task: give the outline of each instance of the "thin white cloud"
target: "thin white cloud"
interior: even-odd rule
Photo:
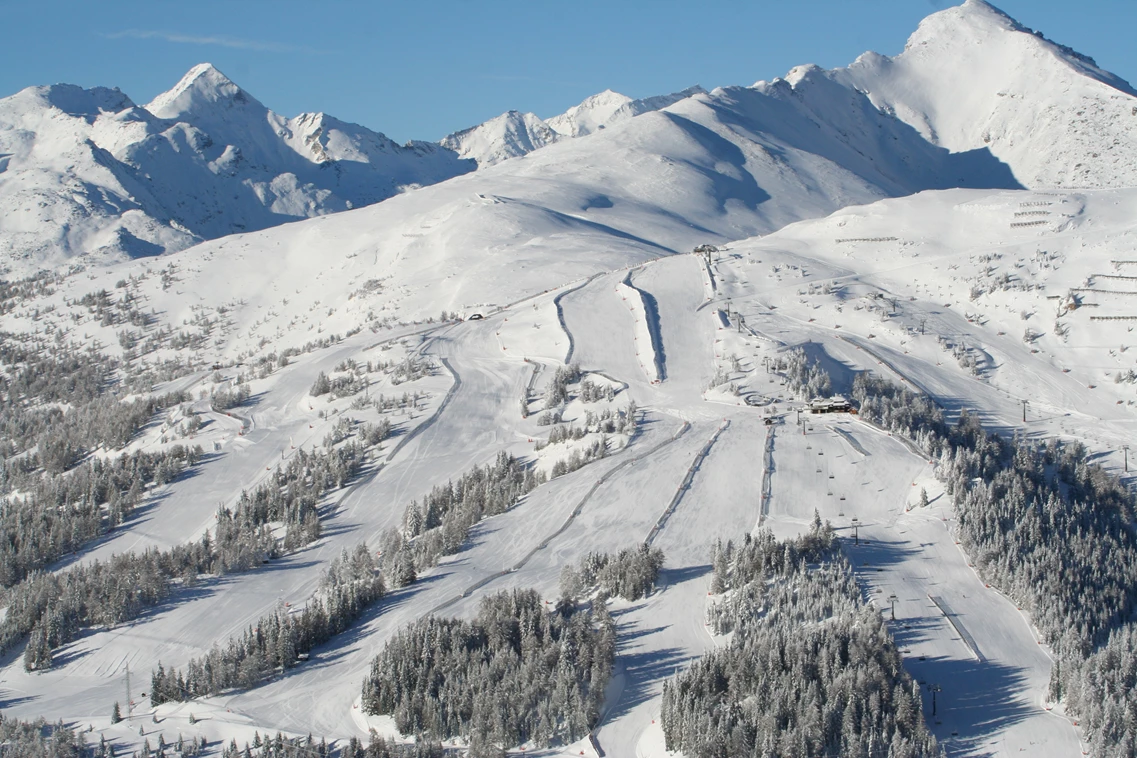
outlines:
[[[292,45],[268,41],[237,38],[224,35],[214,35],[202,36],[168,32],[157,30],[129,29],[116,32],[104,33],[101,36],[111,39],[156,39],[174,43],[222,47],[263,52],[288,53],[315,53],[320,52],[309,47]]]

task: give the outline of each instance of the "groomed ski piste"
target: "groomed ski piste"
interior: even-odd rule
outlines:
[[[829,370],[837,392],[847,391],[855,371],[871,371],[931,395],[952,414],[966,407],[1000,432],[1082,439],[1115,471],[1120,447],[1133,430],[1131,385],[1106,379],[1129,362],[1126,321],[1090,320],[1088,306],[1062,312],[1068,334],[1021,338],[1024,311],[1048,326],[1071,290],[1110,266],[1133,239],[1134,192],[1055,193],[946,191],[855,207],[708,254],[678,255],[581,278],[522,299],[502,293],[481,319],[368,330],[296,359],[269,377],[251,382],[255,403],[214,417],[200,434],[213,450],[200,471],[166,486],[135,518],[59,566],[195,540],[208,528],[217,506],[256,484],[281,460],[322,438],[346,403],[308,395],[315,376],[343,362],[412,355],[436,361],[434,374],[406,385],[422,394],[417,406],[394,416],[395,430],[354,480],[329,495],[322,539],[259,569],[201,583],[132,623],[89,633],[58,651],[52,670],[27,674],[15,652],[3,663],[2,688],[6,712],[88,725],[119,745],[140,745],[143,734],[248,741],[255,731],[365,739],[371,727],[394,738],[392,721],[360,713],[359,687],[372,658],[402,625],[431,613],[470,616],[486,593],[531,586],[555,602],[560,569],[591,551],[616,551],[649,539],[667,557],[659,588],[643,602],[615,601],[620,647],[603,717],[591,740],[547,751],[515,745],[514,753],[555,754],[665,755],[659,716],[662,683],[718,643],[706,626],[711,544],[768,526],[780,537],[804,532],[816,511],[838,529],[867,599],[897,619],[888,624],[915,679],[938,688],[935,715],[925,690],[925,717],[950,755],[1078,755],[1083,750],[1075,724],[1044,700],[1052,661],[1025,613],[979,578],[953,537],[953,512],[929,461],[900,440],[848,414],[810,415],[763,361],[799,346]],[[152,667],[184,665],[280,606],[301,609],[332,557],[399,524],[405,504],[505,450],[529,461],[546,429],[518,414],[518,397],[538,398],[572,344],[572,362],[615,383],[617,405],[633,400],[639,408],[639,429],[611,455],[540,486],[509,511],[477,524],[463,550],[380,602],[348,631],[314,652],[310,660],[254,689],[152,708],[143,696]],[[1047,228],[1010,226],[1017,208],[1040,201],[1069,210]],[[133,718],[111,726],[110,704],[123,699],[127,666],[135,678]],[[976,285],[999,279],[999,266],[1013,271],[1021,287],[975,292]],[[979,362],[960,360],[944,342],[984,348]],[[1122,315],[1123,305],[1102,302],[1093,315]],[[151,428],[136,445],[160,444]]]
[[[348,422],[391,422],[391,435],[369,449],[360,471],[320,500],[322,534],[317,541],[245,572],[202,577],[132,622],[91,629],[56,650],[50,670],[26,672],[19,644],[0,660],[0,707],[6,717],[59,719],[126,752],[192,735],[239,745],[278,731],[343,745],[370,732],[401,740],[390,717],[363,714],[360,689],[372,660],[404,625],[430,615],[472,617],[487,594],[533,587],[555,605],[561,569],[594,551],[616,552],[648,541],[666,554],[657,590],[641,601],[612,600],[619,647],[599,723],[588,739],[552,749],[507,745],[509,755],[667,756],[660,719],[662,685],[725,640],[708,626],[712,544],[769,527],[780,538],[807,531],[816,512],[836,528],[866,599],[879,609],[922,693],[925,720],[949,756],[1079,756],[1090,750],[1074,720],[1045,698],[1053,662],[1028,614],[980,577],[957,541],[953,505],[919,448],[848,413],[811,414],[774,366],[797,349],[830,373],[834,393],[849,397],[855,375],[868,371],[935,400],[951,422],[965,410],[998,434],[1082,442],[1093,461],[1132,486],[1125,450],[1137,430],[1137,209],[1131,88],[1089,61],[1024,30],[982,1],[972,0],[927,18],[899,57],[865,55],[847,69],[797,68],[770,83],[685,93],[662,107],[492,165],[355,210],[184,247],[180,237],[161,256],[127,261],[119,248],[100,248],[4,301],[0,329],[15,340],[47,341],[158,367],[166,360],[194,368],[152,391],[186,391],[193,400],[159,412],[122,450],[95,450],[99,458],[199,443],[204,459],[175,480],[148,489],[130,519],[48,568],[52,571],[199,540],[213,529],[217,514]],[[607,435],[607,455],[532,489],[511,509],[475,524],[462,549],[387,596],[302,662],[252,688],[153,708],[145,694],[156,666],[181,669],[273,612],[302,611],[334,558],[401,525],[406,505],[506,452],[545,472],[602,436],[548,444],[547,409],[580,425],[590,412],[619,412],[633,404],[636,430]],[[547,408],[544,397],[558,370],[571,363],[612,397]],[[144,324],[103,322],[84,297],[103,290],[119,306],[129,295]],[[318,377],[365,381],[357,395],[311,394]],[[215,410],[212,399],[245,380],[251,396],[229,410]],[[21,271],[42,259],[25,255],[0,262]],[[392,400],[385,410],[357,401],[360,396]],[[127,719],[110,723],[116,700]],[[202,423],[189,431],[186,405]],[[400,377],[391,367],[425,368]]]

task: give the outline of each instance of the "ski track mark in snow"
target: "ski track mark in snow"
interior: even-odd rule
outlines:
[[[668,506],[655,524],[645,540],[644,544],[651,546],[661,531],[689,488],[694,476],[712,447],[719,437],[730,425],[730,420],[725,420],[698,453],[688,468],[685,476]]]
[[[564,361],[565,365],[571,364],[575,348],[575,344],[573,335],[566,322],[561,301],[564,296],[581,289],[587,286],[597,279],[604,275],[607,272],[600,272],[591,276],[583,282],[575,286],[562,290],[554,299],[554,303],[556,310],[559,325],[566,335],[569,344]]]
[[[772,495],[772,478],[774,471],[774,460],[773,456],[776,427],[772,425],[767,428],[767,434],[764,447],[762,480],[760,490],[760,503],[759,516],[755,530],[761,527],[769,514],[769,508]]]
[[[692,426],[685,420],[681,427],[669,438],[659,443],[648,450],[617,465],[601,476],[582,497],[563,524],[511,567],[492,574],[467,587],[462,593],[440,604],[429,611],[427,615],[433,615],[453,605],[499,578],[518,571],[526,566],[535,555],[546,548],[570,527],[583,510],[585,506],[597,490],[618,472],[642,460],[651,456],[680,439]],[[709,449],[710,442],[703,452]]]

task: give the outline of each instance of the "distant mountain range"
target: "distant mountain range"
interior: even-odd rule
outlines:
[[[405,190],[435,183],[530,151],[558,139],[588,134],[604,126],[665,105],[698,90],[639,101],[606,91],[548,122],[512,112],[436,143],[415,141],[400,146],[382,134],[322,113],[305,113],[289,119],[271,111],[209,63],[191,69],[176,86],[141,107],[118,89],[87,89],[65,84],[31,87],[0,101],[0,271],[17,274],[82,258],[103,262],[179,250],[204,240],[377,203]]]
[[[0,102],[0,270],[9,277],[74,261],[112,261],[182,249],[202,241],[373,204],[403,192],[508,161],[565,141],[587,138],[588,148],[568,153],[574,165],[558,165],[553,172],[616,171],[631,158],[640,161],[621,183],[648,174],[642,160],[689,163],[711,186],[685,186],[666,171],[655,177],[676,192],[709,191],[724,214],[750,208],[733,231],[693,221],[718,235],[740,237],[857,202],[933,188],[964,187],[1113,187],[1137,185],[1137,97],[1131,86],[1084,56],[1032,32],[981,0],[970,1],[926,18],[900,55],[890,58],[868,52],[847,68],[830,70],[800,65],[781,78],[747,87],[699,88],[638,101],[607,90],[550,119],[512,111],[434,143],[416,141],[400,146],[381,134],[318,112],[286,118],[271,111],[208,63],[196,66],[173,88],[142,107],[118,90],[60,85],[30,87]],[[622,128],[615,143],[600,135]],[[505,173],[526,174],[520,163]],[[658,112],[647,122],[632,117]]]

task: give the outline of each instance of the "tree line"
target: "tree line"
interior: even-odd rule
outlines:
[[[329,566],[318,592],[299,612],[283,607],[261,618],[238,637],[230,638],[224,646],[215,645],[207,655],[189,660],[184,670],[166,669],[161,664],[152,672],[150,701],[153,705],[215,695],[231,688],[249,689],[256,686],[274,671],[284,671],[298,664],[300,655],[306,654],[345,630],[386,593],[384,581],[367,546],[361,543],[349,554],[346,549]]]
[[[730,595],[716,599],[709,618],[717,633],[733,632],[729,645],[711,651],[664,686],[661,718],[667,748],[702,758],[774,757],[909,758],[940,755],[935,740],[924,725],[918,688],[908,675],[880,614],[863,600],[850,566],[839,549],[832,528],[816,519],[812,531],[799,538],[778,542],[767,529],[736,547],[715,545],[713,586]]]
[[[909,438],[937,462],[936,474],[954,501],[960,542],[984,578],[1030,612],[1033,623],[1056,657],[1049,692],[1051,699],[1064,701],[1068,712],[1082,718],[1082,728],[1097,755],[1135,757],[1137,713],[1137,654],[1124,649],[1137,633],[1137,537],[1133,497],[1118,479],[1088,460],[1084,445],[1051,440],[1041,443],[984,432],[976,417],[964,411],[952,425],[929,399],[863,373],[854,381],[854,395],[863,418]]]
[[[532,741],[541,746],[580,740],[597,722],[614,655],[616,632],[604,602],[580,608],[556,610],[545,603],[534,590],[513,590],[484,598],[473,621],[427,617],[402,628],[373,661],[363,688],[363,709],[369,714],[391,714],[399,731],[435,739],[462,737],[478,752]]]
[[[252,745],[246,742],[243,748],[239,748],[234,739],[222,748],[221,758],[307,758],[330,758],[334,756],[341,758],[444,758],[447,753],[439,743],[426,740],[420,740],[406,745],[389,741],[372,730],[366,748],[358,737],[352,736],[343,747],[337,750],[329,746],[324,738],[316,742],[310,735],[306,738],[288,738],[279,733],[274,737],[265,736],[262,740],[257,732]],[[470,758],[481,758],[474,752],[469,752]]]
[[[132,753],[132,758],[189,758],[203,755],[208,744],[204,737],[196,736],[186,740],[180,733],[174,743],[167,743],[163,734],[159,733],[156,744],[152,747],[149,736],[144,737],[141,749]],[[95,758],[114,758],[115,754],[113,744],[106,741],[104,736],[94,754]]]
[[[501,451],[492,464],[474,468],[453,481],[435,487],[420,501],[412,501],[405,510],[401,529],[389,529],[381,539],[381,553],[384,572],[396,587],[413,582],[417,572],[436,565],[443,556],[458,552],[466,540],[471,528],[482,519],[507,511],[542,482],[535,471],[511,455]]]
[[[806,399],[829,396],[832,390],[831,376],[815,361],[810,359],[803,348],[798,347],[790,350],[778,357],[773,365],[774,371],[781,371],[786,378],[790,392],[797,397]]]
[[[583,557],[576,566],[567,565],[563,568],[560,577],[561,604],[572,608],[584,597],[598,593],[601,597],[618,596],[630,601],[636,601],[649,595],[654,588],[664,561],[663,551],[641,543],[638,547],[624,549],[615,555],[593,552]]]
[[[54,573],[33,572],[6,592],[8,611],[0,625],[0,650],[7,650],[27,636],[23,665],[30,671],[51,668],[54,649],[75,639],[82,628],[120,624],[169,599],[178,587],[193,585],[202,574],[222,574],[247,570],[320,537],[318,501],[330,489],[341,486],[361,467],[367,448],[353,440],[324,451],[301,451],[250,494],[243,491],[235,509],[220,507],[213,535],[206,533],[201,539],[166,551],[148,550],[140,555],[131,553]],[[273,535],[269,522],[284,522],[286,532],[281,542]]]
[[[25,758],[81,758],[90,754],[85,745],[82,735],[67,727],[61,722],[50,725],[41,718],[33,722],[27,722],[0,715],[0,753]]]
[[[535,444],[535,451],[540,451],[557,444],[582,440],[589,434],[600,434],[599,438],[594,439],[586,445],[575,449],[566,457],[558,458],[549,471],[548,478],[556,478],[573,472],[596,460],[608,457],[608,434],[619,433],[634,436],[637,427],[635,403],[630,403],[625,410],[604,409],[599,415],[586,410],[584,424],[579,428],[572,423],[561,424],[559,413],[554,418],[547,413],[538,418],[538,425],[553,425],[547,440],[538,440]],[[545,481],[543,471],[537,474],[540,484]]]
[[[0,455],[4,457],[5,484],[9,476],[39,470],[56,475],[70,468],[85,456],[99,449],[116,450],[128,444],[139,428],[159,410],[191,399],[187,393],[179,392],[127,401],[119,377],[120,363],[92,349],[81,351],[40,340],[24,344],[27,340],[9,333],[0,333],[0,393],[6,411],[0,419]],[[17,467],[8,469],[18,456],[20,461]]]
[[[202,448],[177,445],[155,453],[139,452],[111,457],[95,456],[96,451],[122,449],[158,411],[191,399],[183,391],[125,401],[117,376],[118,363],[92,350],[84,351],[38,343],[28,347],[10,334],[0,334],[0,396],[6,411],[0,415],[0,586],[8,587],[110,531],[131,515],[150,486],[168,483],[202,458]]]
[[[1099,758],[1134,758],[1137,754],[1137,649],[1137,624],[1128,623],[1113,630],[1106,642],[1084,658],[1073,656],[1057,660],[1052,678],[1050,696],[1056,700],[1061,698],[1068,712],[1079,715],[1095,756]]]
[[[196,465],[203,455],[200,446],[190,447],[178,444],[158,453],[136,452],[106,459],[94,457],[61,476],[33,476],[27,481],[18,496],[9,496],[0,501],[0,586],[9,587],[25,578],[33,571],[43,569],[65,555],[75,552],[88,543],[104,535],[129,518],[143,499],[147,487],[171,482],[188,468]]]

